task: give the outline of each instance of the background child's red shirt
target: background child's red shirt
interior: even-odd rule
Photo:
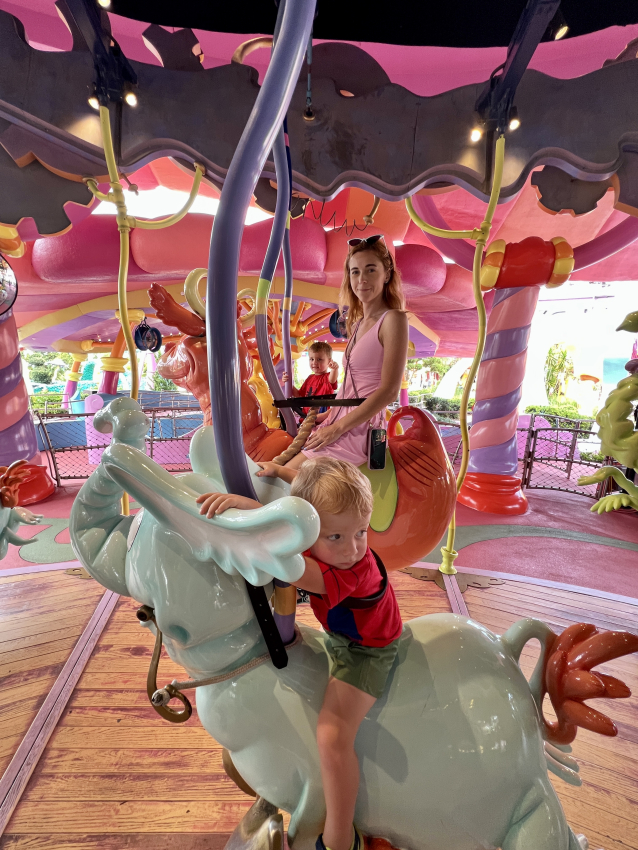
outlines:
[[[308,552],[304,553],[318,563],[324,578],[326,593],[321,595],[310,594],[311,609],[325,630],[342,635],[364,646],[375,647],[386,646],[399,637],[402,631],[402,623],[398,604],[390,582],[382,599],[371,608],[353,609],[338,607],[338,603],[350,596],[362,598],[375,595],[380,590],[382,578],[373,554],[369,547],[363,558],[350,569],[339,569],[321,562]]]
[[[312,374],[307,377],[298,392],[299,397],[305,397],[321,395],[328,395],[334,393],[338,386],[337,382],[330,383],[329,372],[325,372],[320,374]],[[304,408],[304,413],[307,414],[311,408]]]

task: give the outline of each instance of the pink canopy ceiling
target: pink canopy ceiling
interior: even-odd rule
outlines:
[[[46,313],[115,291],[118,235],[111,217],[90,217],[62,237],[30,243],[24,259],[12,261],[21,282],[16,317],[21,327]],[[376,228],[386,231],[389,241],[406,243],[397,249],[397,263],[402,266],[412,310],[438,337],[440,354],[465,354],[471,351],[476,337],[476,313],[472,307],[470,275],[462,269],[442,263],[439,249],[409,220],[403,204],[382,203]],[[464,85],[484,81],[505,58],[506,48],[470,49],[402,46],[360,43],[384,68],[391,80],[418,94],[430,96]],[[492,236],[513,243],[533,234],[548,239],[562,235],[574,247],[587,243],[628,218],[614,208],[613,189],[606,194],[593,212],[577,217],[568,214],[550,215],[539,207],[535,188],[528,182],[516,199],[497,208]],[[211,216],[189,215],[171,240],[148,231],[134,232],[132,242],[131,289],[146,288],[151,280],[179,281],[192,268],[206,263]],[[617,55],[638,35],[638,26],[613,28],[576,38],[540,44],[529,66],[555,77],[568,78],[592,72]],[[293,250],[296,278],[317,284],[338,285],[346,235],[323,230],[324,216],[316,221],[317,207],[294,225]],[[46,50],[70,50],[71,37],[52,0],[0,1],[0,8],[22,19],[31,46]],[[434,196],[434,204],[450,228],[471,228],[481,222],[485,205],[460,188]],[[638,241],[600,263],[573,274],[573,280],[638,280]],[[111,14],[112,31],[129,59],[159,65],[159,61],[142,40],[145,24]],[[252,36],[196,31],[204,52],[204,68],[227,64],[237,46]],[[186,190],[191,180],[168,160],[160,160],[140,170],[134,179],[143,191],[159,185]],[[258,274],[270,226],[269,221],[247,228],[242,249],[242,273]],[[55,337],[79,338],[84,334],[106,334],[113,316],[95,317],[95,321]],[[268,50],[257,50],[246,60],[263,74],[269,58]],[[216,197],[215,190],[203,186],[201,193]],[[185,252],[180,247],[180,240],[195,250]],[[48,346],[55,333],[46,334]]]

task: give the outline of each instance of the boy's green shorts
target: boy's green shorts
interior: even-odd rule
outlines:
[[[326,632],[326,648],[332,661],[330,675],[353,686],[377,699],[383,695],[387,679],[396,657],[398,650],[399,638],[384,647],[370,647],[362,646],[346,637],[332,632]]]

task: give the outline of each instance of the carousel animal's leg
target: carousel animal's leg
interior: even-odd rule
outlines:
[[[283,818],[276,807],[259,796],[235,829],[226,845],[224,850],[283,850],[284,844]]]
[[[222,752],[222,762],[223,768],[226,774],[235,784],[238,788],[248,795],[253,797],[257,796],[256,792],[248,785],[236,768],[232,760],[232,758],[228,750],[224,748]]]
[[[584,836],[576,836],[566,823],[564,813],[552,787],[539,784],[530,789],[514,812],[510,827],[502,844],[502,850],[566,850],[588,850],[589,844]]]
[[[323,788],[321,783],[317,765],[317,781],[307,781],[304,785],[297,805],[291,816],[287,834],[289,847],[301,850],[314,848],[317,837],[323,830],[326,813]]]

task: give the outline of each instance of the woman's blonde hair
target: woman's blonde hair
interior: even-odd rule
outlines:
[[[373,496],[369,480],[352,463],[327,457],[308,459],[303,465],[291,485],[291,495],[299,497],[310,503],[317,510],[332,514],[338,514],[349,510],[361,516],[371,513],[373,508]]]
[[[384,284],[383,299],[388,309],[405,310],[405,300],[402,288],[400,272],[395,265],[393,256],[386,246],[383,237],[371,245],[362,240],[358,245],[351,246],[345,261],[344,270],[344,276],[340,290],[339,303],[341,308],[348,307],[346,322],[347,335],[351,336],[354,324],[363,317],[363,309],[360,300],[354,293],[351,286],[349,262],[354,255],[362,251],[369,251],[377,255],[383,266],[386,273],[390,272],[389,280]]]

